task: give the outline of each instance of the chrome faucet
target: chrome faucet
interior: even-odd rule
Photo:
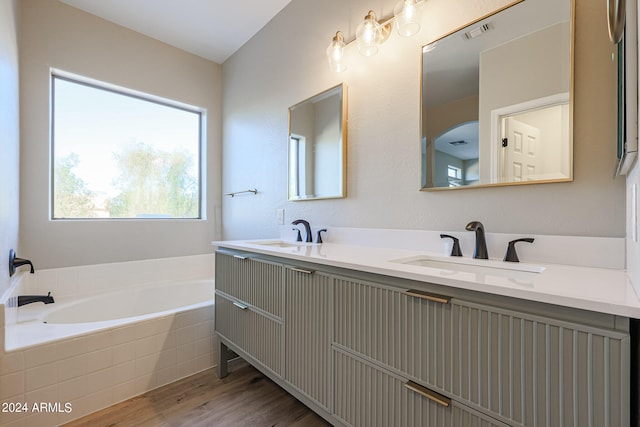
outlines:
[[[484,227],[482,223],[478,221],[471,221],[466,225],[465,229],[468,231],[475,231],[476,238],[475,247],[473,258],[482,259],[488,259],[488,253],[487,249],[485,236]]]
[[[306,233],[306,237],[305,241],[309,243],[313,242],[312,241],[312,233],[310,225],[308,221],[301,219],[299,219],[292,222],[293,225],[303,224],[305,228]]]

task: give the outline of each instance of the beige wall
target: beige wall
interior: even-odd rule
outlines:
[[[220,206],[221,70],[219,65],[190,54],[53,0],[21,0],[22,13],[20,33],[21,149],[21,213],[20,234],[22,255],[31,258],[37,268],[46,268],[207,253],[211,251],[210,242],[218,237],[219,225],[216,213]],[[208,169],[206,200],[207,219],[202,221],[130,220],[106,221],[49,221],[49,73],[51,67],[196,106],[206,108],[207,165]]]
[[[284,208],[286,222],[302,217],[310,220],[314,225],[463,231],[466,223],[473,218],[482,221],[490,232],[624,237],[625,233],[625,181],[612,179],[616,157],[616,64],[611,61],[613,47],[608,40],[602,0],[576,0],[574,182],[439,192],[420,192],[420,46],[508,3],[501,0],[429,0],[425,6],[425,24],[420,34],[408,40],[393,34],[375,57],[365,58],[357,53],[355,45],[347,46],[345,54],[349,69],[344,73],[334,73],[329,70],[324,52],[336,30],[342,30],[348,40],[354,36],[356,27],[371,7],[382,17],[391,14],[396,0],[324,0],[294,0],[263,29],[223,65],[224,95],[223,186],[228,189],[258,188],[258,195],[223,200],[224,238],[272,237],[277,235],[276,209]],[[343,81],[349,86],[349,130],[347,199],[299,202],[286,202],[287,107]]]
[[[0,2],[0,154],[1,162],[0,171],[0,296],[9,287],[10,281],[8,271],[8,255],[11,248],[18,250],[19,206],[19,103],[18,86],[19,82],[18,63],[18,26],[19,9],[17,0],[6,0]]]

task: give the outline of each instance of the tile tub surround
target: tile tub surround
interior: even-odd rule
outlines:
[[[27,403],[27,412],[0,412],[0,426],[48,426],[63,423],[214,366],[217,359],[217,348],[213,325],[214,313],[213,306],[207,306],[79,336],[59,340],[42,345],[0,353],[0,402],[6,410],[13,409],[8,404]],[[40,277],[50,275],[60,280],[50,285],[53,296],[70,291],[77,286],[93,287],[93,292],[104,289],[109,283],[128,286],[113,279],[107,281],[103,276],[87,281],[94,273],[119,275],[128,272],[142,280],[154,281],[161,277],[165,279],[183,272],[195,279],[213,276],[213,255],[125,263],[60,269],[40,272]],[[37,275],[24,275],[3,299],[18,293],[42,291]],[[7,319],[17,320],[14,314],[5,312],[15,310],[0,304],[0,321]],[[33,404],[52,404],[47,412],[33,413]],[[71,411],[65,412],[67,402]],[[190,268],[185,273],[185,262]]]

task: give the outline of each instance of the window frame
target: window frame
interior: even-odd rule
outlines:
[[[162,220],[167,221],[199,221],[206,220],[206,130],[207,112],[205,108],[199,107],[163,97],[83,76],[58,69],[50,68],[50,82],[49,157],[49,197],[48,208],[50,221],[143,221],[147,220],[154,221]],[[144,216],[138,217],[104,218],[80,217],[74,218],[54,217],[55,179],[55,83],[56,79],[132,98],[184,111],[198,115],[198,147],[196,160],[198,171],[198,214],[194,217],[180,217]]]

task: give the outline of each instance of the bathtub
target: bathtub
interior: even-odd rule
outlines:
[[[55,425],[67,422],[206,369],[214,367],[217,362],[217,341],[214,334],[213,275],[213,255],[107,265],[74,267],[23,275],[26,280],[10,297],[0,302],[0,320],[4,320],[4,351],[0,351],[0,402],[51,403],[66,411],[38,413],[32,411],[0,414],[0,425]],[[19,307],[12,303],[12,298],[19,294],[46,294],[50,289],[56,303],[46,305],[38,302]],[[179,277],[185,263],[190,266],[191,277]],[[148,281],[138,284],[134,283],[141,277]]]
[[[128,290],[100,294],[82,298],[66,298],[53,304],[43,305],[37,308],[38,314],[37,319],[48,324],[70,324],[112,321],[117,323],[137,321],[151,315],[155,317],[167,313],[184,311],[212,304],[214,286],[212,280],[201,280],[199,281],[162,283]]]
[[[213,280],[194,280],[192,281],[161,282],[134,287],[113,292],[104,292],[78,297],[66,295],[54,296],[56,302],[52,304],[33,303],[18,308],[16,322],[5,327],[5,350],[10,351],[39,345],[49,342],[118,327],[129,324],[166,316],[170,316],[204,307],[212,306],[213,300],[214,284]]]

